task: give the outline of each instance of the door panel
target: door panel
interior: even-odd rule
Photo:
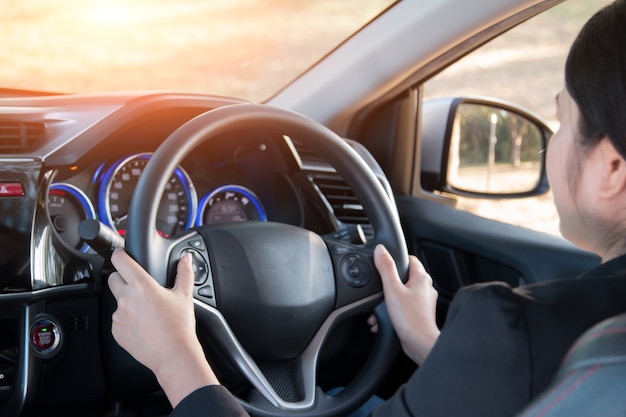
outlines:
[[[422,260],[438,288],[442,302],[448,302],[459,287],[475,283],[494,281],[504,281],[514,286],[576,276],[600,263],[596,255],[582,250],[559,237],[479,217],[443,204],[408,195],[396,196],[398,208],[410,251]]]

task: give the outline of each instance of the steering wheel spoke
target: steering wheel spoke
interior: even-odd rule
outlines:
[[[319,355],[325,341],[333,329],[346,318],[365,311],[372,311],[380,302],[380,297],[374,295],[333,311],[325,321],[302,353],[289,361],[257,361],[247,351],[239,341],[219,310],[199,300],[195,300],[195,309],[198,323],[209,330],[213,338],[238,372],[245,378],[252,388],[251,392],[243,402],[247,409],[259,415],[289,416],[315,408],[325,409],[332,406],[336,399],[325,394],[316,383],[316,373]],[[385,321],[384,317],[378,320]]]
[[[252,393],[246,400],[249,406],[271,412],[277,409],[288,411],[309,409],[313,406],[315,398],[315,374],[317,358],[321,345],[317,342],[312,343],[303,354],[287,362],[263,361],[257,362],[241,344],[224,317],[217,309],[195,299],[195,308],[197,320],[200,325],[210,330],[211,335],[235,368],[248,382],[252,389]]]

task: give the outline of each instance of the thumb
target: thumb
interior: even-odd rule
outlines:
[[[187,295],[191,295],[193,293],[194,281],[194,273],[192,263],[192,255],[189,253],[185,253],[180,259],[177,266],[177,273],[174,285],[175,286],[171,289],[176,292],[180,292]]]
[[[402,282],[399,277],[394,259],[385,247],[380,244],[376,246],[374,253],[374,262],[383,282],[383,287],[394,287],[398,285],[402,285]]]

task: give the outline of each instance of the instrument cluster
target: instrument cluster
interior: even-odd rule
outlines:
[[[129,206],[139,178],[151,157],[151,153],[134,153],[123,157],[110,164],[102,164],[94,170],[91,181],[84,188],[68,182],[54,182],[48,191],[47,208],[52,225],[66,245],[85,253],[91,249],[83,242],[78,234],[78,226],[84,219],[96,219],[118,232],[123,237],[125,233]],[[193,180],[183,167],[179,165],[172,175],[161,198],[157,215],[157,230],[161,236],[168,238],[181,231],[197,226],[254,220],[259,221],[267,221],[267,214],[263,203],[257,194],[246,186],[235,183],[223,184],[210,188],[203,184],[200,196]]]

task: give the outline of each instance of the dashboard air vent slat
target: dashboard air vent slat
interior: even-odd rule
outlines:
[[[311,162],[321,162],[326,163],[326,161],[318,154],[314,151],[309,148],[299,141],[295,139],[291,139],[302,161]]]
[[[332,208],[335,215],[342,222],[348,224],[369,224],[369,220],[361,203],[346,182],[338,174],[311,174],[311,178],[313,182],[318,188]]]
[[[44,136],[45,127],[43,123],[35,122],[9,121],[0,121],[0,152],[5,153],[19,153],[31,151],[39,146]]]

